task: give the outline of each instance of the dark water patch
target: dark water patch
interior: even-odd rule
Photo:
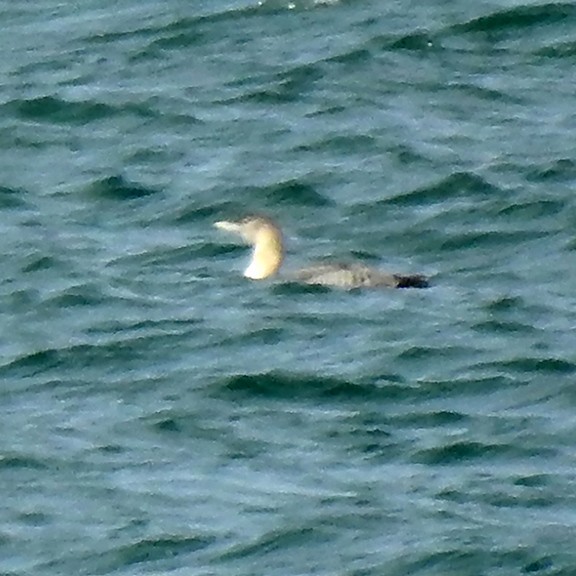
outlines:
[[[446,360],[450,358],[459,357],[470,354],[470,349],[465,347],[453,346],[446,346],[439,348],[428,346],[411,346],[398,354],[396,358],[411,361],[418,361],[423,360],[427,361],[434,360]]]
[[[576,373],[576,363],[559,358],[535,358],[525,357],[505,361],[482,363],[479,367],[495,369],[504,373],[512,373],[528,375],[540,374],[563,375],[570,375]]]
[[[118,444],[107,444],[105,445],[97,446],[94,450],[95,452],[107,455],[115,455],[113,456],[124,454],[127,450],[125,447]]]
[[[531,181],[538,182],[547,182],[551,181],[560,182],[572,182],[576,181],[576,160],[569,158],[561,158],[553,162],[546,166],[533,169],[527,173],[526,178]]]
[[[467,172],[458,172],[452,174],[435,184],[427,186],[380,201],[377,203],[387,205],[410,206],[432,204],[444,202],[448,203],[456,199],[464,199],[480,200],[485,199],[497,194],[502,194],[502,190],[485,179],[473,173]]]
[[[40,304],[42,299],[40,291],[33,289],[25,289],[23,290],[11,290],[10,293],[4,296],[6,306],[11,307],[14,312],[27,312],[32,308]]]
[[[213,539],[205,536],[193,536],[187,537],[177,535],[173,536],[161,537],[150,539],[145,539],[112,551],[108,554],[116,559],[109,558],[116,565],[118,569],[130,565],[152,562],[156,562],[175,558],[182,555],[188,555],[203,549],[209,546],[213,543]]]
[[[472,376],[458,377],[448,380],[428,380],[425,385],[422,383],[421,396],[431,398],[448,397],[455,396],[464,397],[469,396],[474,397],[483,396],[517,385],[517,381],[507,374],[501,374],[476,377]],[[482,366],[478,364],[475,366]]]
[[[388,463],[393,459],[399,459],[405,461],[407,454],[412,453],[414,449],[411,433],[422,434],[427,430],[431,429],[436,432],[443,428],[449,430],[455,428],[459,429],[473,424],[473,419],[460,413],[440,410],[428,413],[391,415],[385,414],[383,405],[367,405],[372,409],[381,409],[378,413],[361,414],[342,421],[326,434],[326,438],[336,442],[346,453],[360,452],[372,458],[385,459]]]
[[[508,246],[520,246],[528,242],[533,241],[550,236],[551,232],[544,231],[540,232],[519,230],[515,231],[495,230],[475,232],[461,232],[439,242],[438,249],[445,251],[476,250],[482,248],[491,248],[495,250],[501,250]],[[510,272],[510,278],[514,277],[513,272]]]
[[[207,121],[187,112],[181,113],[175,110],[171,111],[166,109],[162,106],[163,109],[154,112],[158,121],[165,125],[166,129],[173,128],[180,134],[184,132],[195,131],[200,127],[206,125]],[[185,149],[175,149],[171,147],[161,146],[154,149],[142,149],[135,154],[135,158],[144,160],[149,159],[158,162],[173,162],[177,159],[184,160],[188,158],[189,151]],[[151,99],[149,101],[151,106],[160,108],[161,103]]]
[[[195,204],[180,207],[169,213],[161,215],[161,222],[180,224],[188,224],[198,222],[210,221],[211,224],[223,219],[222,214],[234,214],[235,203],[229,202],[224,204],[216,206],[199,206]]]
[[[23,208],[27,205],[25,198],[28,193],[22,189],[12,188],[4,186],[0,186],[0,210],[6,210],[18,208]]]
[[[327,436],[332,439],[337,438],[350,437],[356,439],[375,441],[388,443],[389,439],[394,436],[394,426],[398,418],[385,419],[382,414],[367,414],[355,415],[341,423],[336,427],[330,430]]]
[[[378,149],[378,143],[376,139],[367,135],[349,134],[351,135],[336,135],[313,142],[297,146],[293,150],[297,152],[328,152],[363,155],[372,153]]]
[[[412,461],[424,464],[433,465],[437,465],[468,464],[472,461],[480,460],[482,461],[506,458],[539,457],[544,456],[543,451],[526,449],[514,445],[487,443],[471,441],[462,441],[433,448],[421,450],[415,453],[411,458]],[[550,458],[556,454],[553,449],[544,450]]]
[[[80,43],[87,45],[112,45],[127,39],[129,40],[134,39],[156,37],[160,31],[164,29],[164,27],[153,26],[149,27],[141,26],[139,28],[135,29],[110,32],[101,31],[82,38]]]
[[[548,571],[549,569],[553,568],[554,564],[552,557],[548,556],[543,557],[538,559],[523,566],[522,572],[526,574],[534,574],[538,572],[544,571]]]
[[[212,243],[200,243],[192,246],[168,247],[162,247],[154,249],[149,249],[141,253],[125,255],[111,260],[105,265],[108,267],[115,267],[136,266],[140,267],[153,266],[169,266],[171,267],[187,263],[196,259],[207,258],[211,258],[215,256],[232,252],[240,251],[242,246],[234,245],[230,246]]]
[[[219,244],[214,244],[214,252],[211,257],[229,255],[235,256],[246,255],[246,246],[236,243],[223,243]]]
[[[576,238],[574,239],[566,242],[565,249],[568,251],[576,251]]]
[[[202,15],[195,17],[180,17],[166,24],[146,26],[141,25],[137,28],[133,29],[117,31],[110,31],[100,30],[95,34],[83,38],[81,42],[89,44],[101,44],[110,45],[126,39],[143,38],[153,38],[155,39],[167,37],[177,36],[182,33],[187,33],[195,29],[198,23],[202,21]]]
[[[479,100],[484,100],[488,102],[493,106],[498,101],[508,104],[523,104],[523,101],[519,98],[511,96],[503,91],[478,85],[469,82],[453,82],[441,88],[453,94],[456,90],[462,94],[473,97]]]
[[[327,116],[340,115],[346,111],[346,107],[341,105],[324,103],[325,107],[306,113],[304,116],[308,118],[313,118]]]
[[[88,193],[92,196],[98,198],[121,201],[126,201],[143,198],[158,194],[159,190],[154,189],[130,182],[122,174],[105,178],[91,184],[88,189]]]
[[[248,103],[268,106],[279,104],[284,104],[301,101],[323,75],[323,73],[318,65],[308,65],[294,68],[288,71],[276,74],[268,79],[265,87],[247,91],[243,94],[226,100],[220,101],[221,104]]]
[[[157,147],[155,148],[144,148],[137,150],[130,155],[127,160],[130,164],[165,164],[174,161],[175,158],[182,159],[186,157],[185,151],[175,152],[165,147]],[[170,118],[163,114],[163,119],[168,122],[173,121],[179,124],[183,124],[190,120],[190,125],[200,122],[188,116],[176,115],[170,115]]]
[[[407,166],[417,164],[431,165],[431,162],[429,158],[416,150],[416,149],[407,143],[393,145],[389,150],[393,154],[394,154],[398,162],[402,165]]]
[[[56,97],[46,96],[30,100],[20,101],[12,103],[20,117],[27,120],[45,121],[59,123],[84,123],[109,117],[115,112],[110,106],[101,103],[85,102],[69,102]]]
[[[283,103],[299,100],[324,75],[319,64],[296,66],[280,72],[262,74],[258,76],[252,75],[245,75],[237,79],[227,82],[226,86],[235,89],[242,88],[243,92],[230,98],[216,101],[220,104],[227,105],[246,102],[247,103],[271,102]]]
[[[140,571],[149,572],[152,568],[171,571],[175,563],[193,563],[191,556],[208,547],[214,542],[210,536],[184,536],[177,534],[143,539],[126,545],[120,545],[103,552],[91,552],[82,556],[76,554],[73,558],[56,560],[48,563],[44,568],[54,569],[63,565],[67,567],[67,573],[86,574],[109,574],[126,569],[129,566],[140,566]]]
[[[436,428],[445,426],[460,425],[464,425],[470,422],[471,418],[464,414],[458,412],[447,410],[440,410],[424,413],[420,412],[394,417],[393,423],[396,424],[416,428]]]
[[[361,48],[354,47],[344,53],[325,59],[324,62],[345,65],[349,65],[353,67],[359,66],[369,62],[373,57],[371,52],[369,49],[360,47]]]
[[[66,266],[66,264],[55,257],[35,254],[31,254],[25,258],[21,269],[22,272],[27,274],[46,270],[59,269]]]
[[[174,212],[169,213],[161,218],[163,222],[165,218],[167,223],[183,224],[198,223],[196,222],[213,224],[217,221],[224,219],[232,215],[236,216],[243,211],[239,202],[223,201],[216,204],[200,204],[194,203],[177,208]]]
[[[78,344],[63,348],[52,348],[28,354],[0,366],[0,376],[22,378],[58,370],[78,374],[89,368],[95,368],[108,375],[113,372],[133,369],[135,364],[143,362],[150,362],[152,357],[159,357],[165,360],[169,354],[174,352],[176,341],[187,338],[186,334],[175,333],[160,333],[149,335],[136,335],[123,339],[118,337],[114,340],[98,344]]]
[[[281,328],[266,327],[225,339],[219,342],[219,346],[227,346],[236,344],[249,345],[269,345],[278,344],[286,339],[286,330]]]
[[[268,2],[260,2],[248,6],[218,10],[217,4],[210,4],[210,9],[204,14],[200,13],[202,9],[198,10],[198,14],[192,17],[181,17],[165,25],[142,28],[128,33],[116,33],[99,35],[87,40],[106,43],[132,36],[139,37],[152,38],[153,40],[143,51],[149,54],[155,50],[179,50],[197,46],[202,48],[222,40],[222,32],[229,25],[234,28],[228,30],[227,39],[232,37],[253,19],[265,17],[284,9],[287,5],[275,6]],[[236,44],[240,49],[246,42],[246,37],[241,37]],[[264,28],[266,20],[262,20]]]
[[[53,96],[44,96],[34,99],[13,101],[3,106],[14,109],[14,113],[23,119],[44,122],[68,124],[83,124],[119,116],[130,115],[146,119],[155,118],[159,115],[146,104],[134,103],[129,103],[119,106],[114,106],[98,102],[86,101],[69,101]]]
[[[434,552],[413,551],[402,559],[387,563],[387,567],[391,574],[406,575],[434,575],[455,576],[469,573],[472,567],[477,574],[484,574],[494,554],[486,552],[480,549],[472,550],[461,547],[439,550],[437,545]]]
[[[570,576],[573,570],[568,568],[555,567],[552,557],[546,555],[534,560],[537,555],[532,546],[515,546],[509,549],[502,545],[495,548],[491,547],[488,551],[484,548],[459,553],[455,550],[446,557],[447,562],[439,565],[440,571],[433,574],[460,574],[465,573],[472,567],[480,573],[485,574],[499,573],[506,574],[515,574],[519,571],[523,574],[532,574],[544,571],[542,576]],[[469,557],[462,565],[457,561]],[[457,562],[451,562],[447,559],[452,556]],[[438,557],[435,553],[431,556]],[[554,571],[550,572],[553,567]]]
[[[503,492],[495,493],[492,491],[486,494],[480,490],[462,491],[447,489],[439,492],[436,497],[441,500],[462,505],[475,504],[480,504],[484,506],[490,505],[496,508],[548,508],[554,505],[554,499],[549,497],[545,497],[536,493],[519,493],[517,489],[513,494]]]
[[[438,49],[438,41],[436,37],[425,31],[419,31],[417,32],[412,32],[394,40],[388,41],[385,46],[385,49],[390,50],[423,51],[428,51],[433,48]]]
[[[18,521],[27,526],[34,528],[40,528],[44,526],[48,526],[54,521],[54,517],[52,515],[41,512],[23,512],[20,514],[18,514]]]
[[[404,52],[408,53],[412,52],[418,55],[418,53],[428,53],[442,48],[441,37],[438,32],[422,29],[414,29],[406,33],[377,34],[370,38],[364,46],[371,58],[376,54],[387,52]]]
[[[291,398],[299,395],[312,396],[345,388],[352,392],[359,393],[357,385],[346,381],[333,378],[325,378],[314,376],[298,376],[275,373],[263,373],[265,374],[243,375],[233,376],[225,380],[220,386],[223,391],[228,392],[275,398]]]
[[[0,456],[0,470],[26,469],[33,470],[45,470],[51,467],[44,461],[45,460],[29,456],[25,456],[14,454],[5,454]]]
[[[44,371],[58,366],[59,362],[58,351],[54,349],[50,350],[44,350],[27,354],[17,359],[11,361],[4,365],[0,366],[0,375],[9,376],[16,372],[23,376],[31,376]]]
[[[195,416],[167,416],[159,419],[155,419],[154,423],[151,426],[153,430],[163,433],[186,433],[188,430],[188,436],[191,429],[194,431],[194,437],[196,437],[197,427]]]
[[[372,400],[396,397],[406,393],[406,388],[384,383],[378,385],[367,383],[357,383],[340,378],[301,374],[289,374],[277,372],[270,372],[250,375],[237,375],[224,379],[218,386],[219,391],[224,394],[256,396],[273,399],[300,398],[354,399],[365,400]],[[414,394],[410,388],[407,393]]]
[[[386,432],[381,431],[382,438],[374,440],[373,438],[367,439],[363,442],[356,440],[352,448],[355,452],[359,452],[364,456],[366,460],[379,461],[384,461],[389,462],[403,455],[404,446],[399,444],[392,438],[392,434],[388,433],[388,437],[386,437]]]
[[[533,220],[552,216],[556,216],[563,212],[566,208],[566,204],[562,201],[541,199],[543,200],[537,200],[515,203],[498,210],[499,215],[516,219],[522,222],[527,222]]]
[[[18,515],[18,519],[21,523],[34,528],[37,527],[41,527],[49,525],[54,520],[53,516],[40,512],[26,512]]]
[[[204,418],[196,412],[189,413],[177,410],[168,410],[142,419],[144,424],[151,432],[167,436],[177,436],[196,442],[204,441],[211,444],[213,450],[216,445],[223,450],[225,459],[251,459],[267,453],[270,447],[267,442],[261,439],[249,438],[240,438],[235,433],[229,434],[216,422],[211,419]]]
[[[319,80],[324,77],[324,70],[319,64],[313,63],[315,64],[306,64],[295,66],[293,66],[289,69],[278,73],[276,77],[287,89],[303,94]]]
[[[10,545],[17,539],[13,536],[0,532],[0,547]],[[0,576],[20,576],[24,573],[8,572],[1,571]]]
[[[474,324],[472,328],[477,332],[496,335],[497,334],[533,334],[539,331],[533,326],[519,322],[498,320],[492,319]]]
[[[503,492],[499,493],[486,495],[483,499],[483,503],[498,508],[512,509],[515,508],[542,508],[546,509],[555,504],[555,498],[545,496],[536,494],[511,494]]]
[[[509,9],[498,11],[488,15],[473,19],[466,23],[453,26],[452,31],[456,32],[483,33],[496,37],[511,34],[525,33],[534,27],[539,29],[543,26],[576,19],[576,7],[573,2],[567,3],[558,2],[535,5],[536,6],[522,5]]]
[[[273,206],[284,205],[310,207],[321,207],[331,205],[332,201],[328,198],[317,191],[314,186],[301,180],[295,179],[273,184],[269,186],[256,188],[254,194],[262,197],[267,205]]]
[[[537,574],[542,571],[543,576],[571,576],[573,569],[555,566],[552,557],[548,555],[538,556],[533,546],[513,545],[508,549],[505,544],[484,546],[479,543],[476,547],[468,540],[464,540],[459,548],[435,543],[431,552],[417,550],[405,555],[400,559],[386,564],[391,574],[414,575],[454,576],[464,574]],[[372,571],[361,576],[373,576]],[[478,536],[477,541],[482,542],[482,536]]]
[[[298,550],[309,543],[310,539],[314,539],[315,542],[319,543],[326,539],[318,529],[307,528],[289,528],[271,531],[255,541],[244,545],[236,545],[231,549],[222,553],[217,560],[222,561],[226,561],[247,558],[255,558],[264,557],[268,554],[282,550],[287,551],[291,549]]]
[[[45,221],[35,215],[31,215],[30,217],[26,219],[21,222],[21,226],[25,228],[40,229],[45,229]]]
[[[206,242],[201,244],[183,248],[185,252],[182,256],[187,261],[195,259],[211,259],[217,256],[228,254],[245,253],[246,248],[244,246],[223,244],[219,243]]]
[[[215,5],[211,6],[211,13],[200,14],[193,19],[196,24],[220,24],[224,22],[229,22],[237,28],[241,28],[243,21],[258,16],[262,13],[261,7],[258,2],[257,4],[250,4],[242,7],[234,8],[225,8],[219,12]],[[177,28],[182,25],[186,26],[190,24],[184,20],[175,22],[172,26]]]
[[[571,41],[567,42],[562,42],[547,46],[536,51],[536,56],[558,59],[566,58],[571,60],[576,57],[576,41]]]
[[[541,473],[538,473],[527,476],[522,476],[514,480],[514,484],[518,486],[531,487],[535,487],[540,488],[548,486],[554,479],[552,475]]]
[[[494,313],[513,311],[522,309],[526,305],[522,297],[516,296],[513,297],[509,296],[505,296],[494,299],[485,306],[486,311]]]
[[[150,50],[175,50],[188,49],[192,47],[205,45],[209,37],[206,33],[200,32],[197,29],[178,32],[152,41],[144,51],[145,55],[149,54]]]
[[[161,44],[164,40],[169,43],[162,48],[171,47],[170,41],[184,36],[196,38],[201,43],[211,36],[210,29],[201,28],[206,24],[219,24],[227,21],[236,22],[239,18],[255,16],[260,12],[257,6],[248,6],[243,8],[218,10],[216,4],[212,4],[210,12],[203,14],[199,10],[197,15],[191,17],[187,16],[179,17],[166,24],[143,26],[134,29],[110,32],[104,31],[83,38],[83,42],[87,43],[108,45],[128,39],[153,39]],[[187,47],[191,44],[186,44],[182,47]]]
[[[68,288],[56,295],[52,296],[43,302],[43,306],[50,306],[62,309],[74,307],[93,306],[105,303],[109,300],[108,296],[102,292],[101,288],[93,284],[88,284],[79,285]]]

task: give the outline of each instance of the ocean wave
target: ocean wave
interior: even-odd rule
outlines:
[[[122,175],[115,175],[100,179],[90,184],[87,190],[88,194],[95,197],[109,200],[126,201],[143,198],[149,196],[158,194],[159,190],[154,189],[137,184],[129,181]]]
[[[118,547],[110,550],[101,556],[99,563],[104,562],[108,565],[107,571],[137,564],[162,561],[163,560],[172,560],[178,556],[190,555],[213,544],[213,539],[206,536],[185,536],[178,534],[171,536],[158,536],[154,538],[143,539],[128,545]]]
[[[322,398],[334,400],[358,400],[362,401],[411,398],[418,394],[418,388],[411,385],[399,383],[398,378],[390,375],[374,376],[366,379],[350,380],[334,377],[326,377],[312,374],[289,372],[269,372],[253,374],[241,374],[224,378],[217,384],[216,389],[222,394],[259,396],[269,398],[309,398]]]
[[[550,57],[572,57],[574,53],[574,43],[554,39],[554,30],[561,30],[576,21],[576,11],[573,3],[558,2],[536,5],[522,4],[516,7],[499,10],[461,22],[447,26],[434,22],[427,28],[422,27],[399,35],[379,35],[372,38],[366,46],[370,52],[393,51],[404,51],[425,54],[436,54],[441,52],[447,55],[452,52],[469,54],[474,51],[473,44],[462,44],[460,40],[475,41],[478,37],[490,39],[491,43],[490,53],[497,53],[499,44],[506,41],[520,41],[524,37],[520,35],[538,34],[538,43],[525,47],[530,53]]]
[[[28,455],[14,454],[4,454],[0,456],[0,469],[22,469],[42,471],[50,468],[50,464],[43,459],[38,457],[33,457]]]
[[[548,58],[573,60],[576,56],[576,41],[552,41],[550,44],[536,51],[536,55]]]
[[[555,181],[558,182],[568,182],[572,183],[576,178],[576,159],[570,158],[561,158],[550,162],[546,165],[541,167],[533,166],[531,170],[527,173],[527,178],[532,181],[539,182]],[[542,204],[549,205],[553,203],[551,200],[541,200]]]
[[[451,28],[454,32],[462,32],[483,33],[495,35],[509,33],[516,34],[520,31],[525,31],[531,28],[540,28],[547,25],[576,20],[576,6],[572,3],[553,2],[535,5],[521,5],[508,9],[496,11],[490,14],[473,19],[465,23],[456,25]]]
[[[475,199],[481,199],[503,192],[500,188],[481,176],[468,172],[456,172],[447,176],[438,182],[408,192],[404,192],[381,201],[379,203],[405,206],[416,205],[423,205],[444,202],[448,200],[453,201],[460,198]]]
[[[515,374],[532,379],[536,374],[564,374],[568,375],[576,373],[576,363],[566,359],[555,357],[546,357],[540,358],[536,357],[526,356],[505,360],[480,363],[477,368],[490,369],[508,374]]]
[[[7,210],[27,207],[26,199],[27,193],[25,190],[11,188],[6,186],[0,186],[0,210]]]
[[[521,447],[517,443],[503,444],[498,444],[487,442],[460,441],[438,447],[416,451],[412,457],[412,461],[434,465],[446,465],[465,464],[471,461],[479,460],[484,462],[496,459],[504,461],[509,458],[516,459],[529,458],[535,456],[542,457],[545,451],[547,457],[554,457],[558,452],[552,448],[547,449],[537,448],[532,449]]]
[[[37,98],[25,100],[14,100],[4,105],[8,109],[12,108],[15,114],[26,120],[71,124],[83,124],[104,119],[121,114],[136,115],[149,118],[155,115],[149,108],[135,104],[128,104],[124,106],[113,106],[99,102],[87,101],[71,101],[52,96],[42,96]]]
[[[297,550],[304,544],[314,535],[315,540],[323,540],[318,527],[315,529],[305,527],[287,528],[271,531],[258,538],[256,541],[241,545],[237,545],[221,553],[218,560],[223,561],[237,560],[245,558],[256,558],[267,555],[275,550],[288,548]]]

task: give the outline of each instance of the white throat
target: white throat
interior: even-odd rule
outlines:
[[[262,262],[260,262],[254,258],[252,258],[251,262],[244,272],[244,276],[251,279],[258,280],[266,278],[269,274],[266,266],[264,266]]]
[[[280,266],[282,259],[282,250],[281,245],[276,244],[276,237],[271,240],[263,236],[258,243],[254,246],[250,263],[244,272],[244,276],[251,279],[258,280],[267,278],[275,274]]]

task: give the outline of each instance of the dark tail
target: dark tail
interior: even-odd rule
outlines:
[[[429,282],[425,276],[418,274],[413,275],[395,275],[397,282],[396,288],[426,288],[430,286]]]

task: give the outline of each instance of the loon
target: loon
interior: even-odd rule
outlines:
[[[430,286],[425,276],[419,274],[405,275],[384,272],[367,266],[361,263],[320,263],[297,271],[289,279],[300,283],[335,287],[349,290],[362,287],[387,288],[424,288]],[[238,234],[243,240],[253,248],[251,261],[244,272],[245,277],[255,280],[271,278],[277,274],[283,262],[284,256],[283,236],[281,230],[270,217],[259,215],[251,215],[236,221],[227,220],[215,222],[214,227]]]

